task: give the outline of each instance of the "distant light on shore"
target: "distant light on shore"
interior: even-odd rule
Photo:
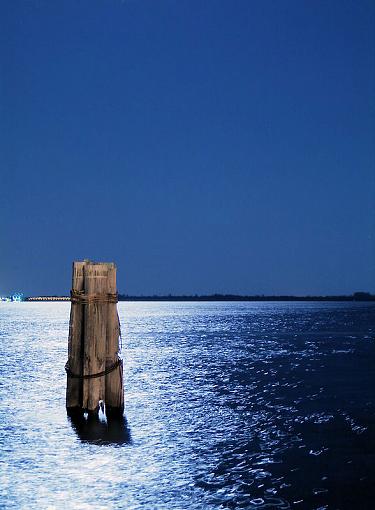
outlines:
[[[24,297],[23,293],[16,292],[10,296],[1,296],[0,298],[0,302],[20,302],[24,301]]]
[[[25,300],[30,301],[70,301],[70,297],[68,296],[36,296],[34,297],[29,297]]]

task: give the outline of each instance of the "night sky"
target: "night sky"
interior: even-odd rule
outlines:
[[[340,294],[363,290],[375,292],[375,5],[374,1],[129,0],[94,0],[80,1],[14,0],[0,3],[0,129],[0,240],[0,294],[18,290],[27,294],[66,294],[71,286],[71,261],[85,258],[118,263],[118,291],[129,294],[231,293],[252,294]]]

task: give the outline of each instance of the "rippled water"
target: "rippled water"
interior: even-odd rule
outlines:
[[[0,480],[0,508],[155,509],[208,509],[229,508],[374,509],[375,409],[375,337],[375,306],[370,304],[336,303],[119,303],[119,310],[122,326],[125,381],[125,421],[121,423],[72,423],[65,414],[65,395],[69,303],[0,303]]]

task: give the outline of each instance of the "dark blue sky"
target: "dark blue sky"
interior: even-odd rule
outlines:
[[[15,0],[1,3],[0,23],[1,99],[1,209],[0,294],[19,289],[27,294],[68,292],[70,284],[72,260],[87,258],[118,263],[118,288],[125,293],[209,293],[213,292],[256,293],[350,293],[357,290],[375,291],[375,155],[373,146],[375,131],[375,3],[370,1],[126,0],[94,0],[80,1]]]

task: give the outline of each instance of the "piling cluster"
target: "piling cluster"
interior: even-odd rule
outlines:
[[[66,365],[67,379],[66,406],[69,413],[98,413],[101,404],[104,408],[106,415],[122,415],[124,407],[123,380],[123,372],[122,361],[119,355],[120,328],[117,310],[116,267],[114,263],[96,263],[85,260],[73,263],[73,271],[71,297],[71,309],[68,348],[68,361]]]

